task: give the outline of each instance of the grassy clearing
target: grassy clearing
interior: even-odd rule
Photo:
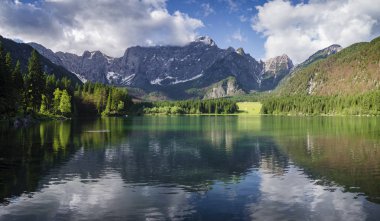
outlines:
[[[258,115],[261,113],[262,104],[259,102],[237,102],[237,107],[238,105],[240,114]]]

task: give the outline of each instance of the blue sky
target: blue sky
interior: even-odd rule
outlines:
[[[208,35],[213,38],[220,47],[225,48],[231,46],[235,48],[243,47],[246,52],[257,58],[262,58],[265,52],[264,47],[265,37],[260,33],[258,33],[251,28],[251,20],[257,13],[256,5],[263,5],[266,1],[254,1],[250,0],[242,1],[220,1],[216,0],[212,1],[195,1],[197,0],[179,1],[172,0],[168,2],[168,10],[171,12],[178,10],[186,12],[192,17],[198,18],[203,21],[205,27],[198,30],[201,35]]]
[[[193,40],[200,35],[207,35],[214,39],[219,47],[224,48],[231,46],[236,49],[240,47],[257,59],[265,59],[284,54],[288,54],[295,63],[301,62],[314,52],[332,44],[340,44],[344,47],[359,41],[368,41],[380,35],[380,0],[312,0],[308,1],[296,0],[273,0],[269,1],[259,0],[106,0],[93,0],[89,1],[69,0],[2,0],[0,4],[0,34],[9,38],[20,39],[26,42],[37,42],[55,51],[63,51],[81,54],[86,50],[99,50],[111,56],[121,56],[126,48],[137,45],[145,46],[162,45],[183,45]]]

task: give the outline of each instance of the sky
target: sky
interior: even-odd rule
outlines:
[[[339,44],[346,47],[356,42],[368,41],[380,35],[380,0],[274,0],[268,1],[258,0],[78,0],[0,0],[0,35],[8,38],[20,40],[27,42],[37,42],[54,51],[61,51],[75,53],[80,55],[86,50],[92,51],[99,50],[108,55],[116,57],[122,56],[128,47],[139,45],[144,46],[167,45],[185,45],[200,36],[206,35],[211,37],[220,48],[241,47],[254,58],[263,60],[280,55],[286,54],[296,63],[302,62],[317,50],[327,47],[332,44]]]

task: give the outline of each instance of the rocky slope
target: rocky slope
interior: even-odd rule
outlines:
[[[267,88],[274,89],[283,78],[291,72],[294,66],[292,61],[288,56],[284,54],[285,55],[275,57],[267,60],[264,64],[264,73],[262,83],[262,87]]]
[[[343,49],[340,45],[334,44],[333,45],[318,51],[312,55],[306,60],[297,66],[298,68],[305,67],[316,61],[324,59],[332,55],[337,53]]]
[[[329,56],[324,59],[318,59],[318,56],[313,55],[304,63],[305,65],[298,68],[282,82],[280,84],[277,90],[278,93],[283,95],[296,94],[323,95],[354,95],[372,90],[376,90],[380,88],[380,38],[376,38],[370,42],[356,43],[344,49],[338,46],[334,45],[318,52],[328,52],[323,54]],[[307,61],[315,60],[311,63]]]
[[[237,81],[233,78],[229,78],[225,80],[224,80],[213,85],[210,88],[205,94],[204,97],[205,99],[216,98],[231,96],[239,95],[244,94],[244,91],[240,89],[236,82]]]
[[[168,97],[174,99],[192,98],[196,95],[187,92],[191,91],[208,88],[212,85],[229,77],[234,77],[239,90],[246,92],[255,91],[261,91],[273,89],[281,78],[290,72],[292,65],[291,61],[286,55],[271,61],[271,67],[265,72],[265,63],[254,59],[241,48],[235,50],[232,48],[224,49],[220,49],[212,39],[208,37],[201,37],[183,47],[171,46],[139,47],[139,46],[128,48],[122,57],[114,58],[108,56],[98,51],[92,52],[85,51],[82,56],[61,52],[53,53],[48,49],[33,43],[30,44],[42,54],[46,55],[51,61],[58,65],[61,65],[81,78],[95,82],[107,83],[120,86],[124,86],[142,89],[147,92],[159,92]],[[202,98],[206,94],[197,94],[196,96]]]

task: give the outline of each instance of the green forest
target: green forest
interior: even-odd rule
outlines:
[[[54,74],[45,74],[41,66],[39,54],[33,50],[29,59],[27,69],[24,74],[18,61],[14,62],[9,52],[5,54],[0,43],[0,117],[4,119],[18,116],[33,115],[45,117],[69,117],[87,114],[94,116],[101,115],[106,116],[121,115],[126,114],[132,104],[131,100],[126,89],[109,86],[97,83],[73,84],[67,77],[56,78]]]
[[[263,105],[261,110],[263,114],[279,114],[302,115],[380,115],[380,91],[378,90],[356,95],[344,96],[322,96],[300,95],[273,97],[267,98],[261,101]]]
[[[230,114],[238,112],[238,107],[235,101],[233,101],[226,99],[219,99],[201,100],[196,100],[174,101],[166,101],[156,102],[151,104],[143,109],[143,114]]]

